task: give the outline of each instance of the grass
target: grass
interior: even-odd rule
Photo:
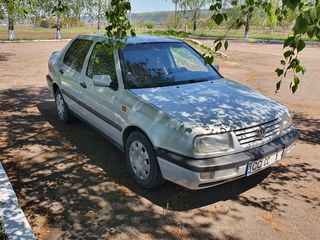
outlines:
[[[0,240],[6,240],[7,238],[5,232],[5,231],[2,220],[1,219],[0,217]]]
[[[32,27],[16,27],[15,30],[15,32],[32,33],[53,33],[57,30],[54,28],[50,28]],[[62,28],[62,32],[67,33],[95,33],[97,30],[95,28],[81,27],[77,27],[73,28]],[[5,27],[0,27],[0,34],[7,33],[7,28]]]
[[[24,27],[19,26],[15,28],[15,32],[16,40],[34,40],[51,39],[55,39],[55,32],[56,30],[54,28]],[[63,28],[62,31],[62,37],[65,38],[72,38],[79,34],[92,34],[96,33],[97,30],[95,28],[83,27],[80,27],[76,28]],[[3,40],[7,40],[7,30],[5,26],[4,27],[0,27],[0,39]]]
[[[155,30],[147,32],[145,32],[141,29],[142,30],[138,29],[137,32],[139,34],[155,35],[160,36],[165,36],[186,37],[198,36],[203,37],[221,37],[225,34],[224,33],[222,29],[212,30],[212,32],[204,31],[200,32],[200,31],[195,34],[187,33],[183,31],[167,30]],[[266,34],[257,30],[253,30],[249,36],[250,39],[272,40],[283,40],[287,39],[287,35],[285,34],[280,34],[279,32],[271,33]],[[243,32],[242,32],[238,30],[235,30],[230,32],[227,36],[229,38],[243,38]],[[303,36],[303,40],[308,41],[313,41],[320,42],[320,40],[316,38],[311,39],[307,36]]]
[[[196,34],[186,33],[180,30],[155,29],[145,32],[145,29],[136,29],[137,34],[153,35],[162,36],[189,37],[193,36],[212,37],[222,37],[227,29],[223,27],[219,27],[211,30],[200,29]],[[22,26],[17,26],[15,29],[15,33],[17,40],[32,40],[51,39],[55,38],[55,28],[46,28]],[[275,40],[286,40],[288,33],[283,33],[280,29],[272,30],[265,28],[261,28],[252,26],[249,36],[250,39]],[[97,31],[95,28],[91,28],[87,26],[88,27],[62,28],[62,37],[67,38],[71,38],[79,34],[93,34]],[[231,30],[227,36],[231,38],[243,38],[243,28],[238,30]],[[6,40],[7,36],[7,30],[6,26],[0,26],[0,39]],[[320,40],[316,38],[311,39],[306,36],[302,37],[306,41],[315,41],[319,42]]]

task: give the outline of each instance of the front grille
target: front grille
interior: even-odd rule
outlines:
[[[259,125],[257,125],[250,127],[244,129],[236,130],[234,132],[240,144],[244,146],[254,144],[254,143],[262,141],[267,138],[272,139],[280,134],[280,122],[281,120],[279,118]],[[261,129],[265,129],[265,134],[263,138],[262,139],[260,135],[259,137],[259,132]]]

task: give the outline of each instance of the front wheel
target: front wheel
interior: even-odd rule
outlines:
[[[58,88],[55,93],[55,98],[56,108],[58,115],[59,119],[63,122],[66,123],[73,122],[75,119],[71,112],[70,111],[66,103],[63,98],[61,91]]]
[[[127,139],[125,146],[125,151],[127,164],[130,173],[136,182],[145,188],[155,188],[163,184],[165,180],[162,177],[154,151],[153,147],[150,141],[143,133],[137,131],[132,133],[131,133]]]

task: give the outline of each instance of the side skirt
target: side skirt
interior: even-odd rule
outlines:
[[[122,146],[116,142],[110,137],[102,131],[89,122],[79,115],[73,111],[69,109],[70,112],[77,118],[83,122],[91,128],[97,132],[102,136],[108,141],[114,145],[122,152],[124,152],[124,150],[123,146]]]

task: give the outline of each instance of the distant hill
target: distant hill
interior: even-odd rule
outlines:
[[[174,11],[159,11],[155,12],[137,13],[132,13],[131,16],[131,21],[133,22],[137,22],[142,20],[146,23],[157,24],[164,24],[169,16],[174,14]],[[203,10],[202,13],[203,16],[209,16],[210,14],[211,13],[207,10]]]

